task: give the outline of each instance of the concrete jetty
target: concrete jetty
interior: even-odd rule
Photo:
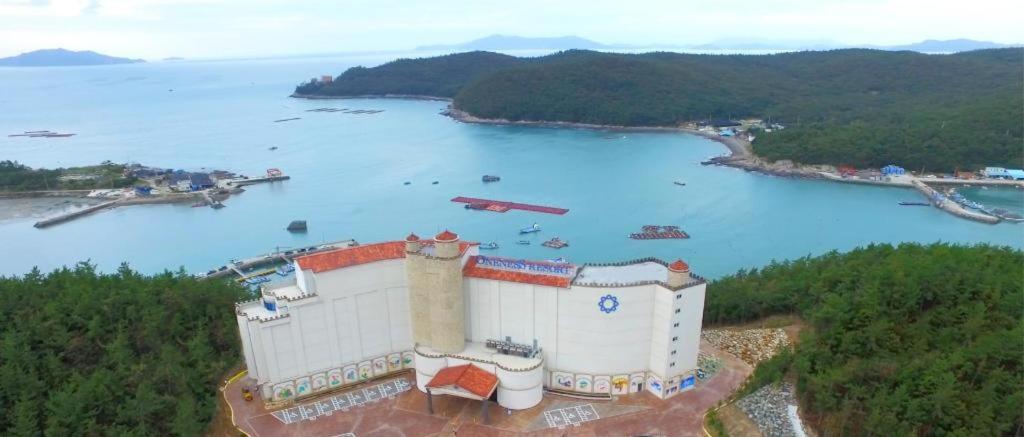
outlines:
[[[242,179],[233,180],[227,183],[229,185],[239,187],[261,183],[265,183],[279,181],[289,180],[291,176],[284,175],[279,176],[272,176],[256,178]]]
[[[912,180],[913,186],[920,191],[931,201],[933,205],[954,215],[964,218],[984,223],[995,224],[1002,220],[998,217],[969,210],[952,201],[945,196],[918,179]]]
[[[87,207],[83,209],[73,211],[38,221],[33,225],[37,228],[42,228],[62,223],[88,215],[102,210],[131,205],[176,203],[195,200],[198,197],[193,193],[177,193],[167,195],[148,197],[134,197],[112,200]]]
[[[115,207],[119,202],[119,200],[114,200],[94,205],[50,218],[41,220],[35,223],[34,227],[39,228],[43,228],[61,223],[105,209]]]

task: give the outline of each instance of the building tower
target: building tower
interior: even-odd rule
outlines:
[[[691,281],[689,265],[680,259],[678,259],[668,266],[668,272],[667,283],[669,287],[674,289],[682,286]]]
[[[415,344],[426,346],[443,353],[456,353],[464,350],[465,342],[462,264],[459,238],[457,234],[446,230],[435,236],[433,248],[424,246],[415,235],[411,235],[406,240],[406,260],[413,338]]]

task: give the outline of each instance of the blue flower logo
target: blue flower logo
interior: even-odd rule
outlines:
[[[619,301],[615,296],[608,294],[609,295],[602,296],[598,304],[600,310],[605,313],[610,313],[614,312],[618,309],[619,305]]]

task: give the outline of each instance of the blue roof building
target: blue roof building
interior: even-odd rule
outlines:
[[[213,187],[214,184],[210,177],[208,173],[191,173],[189,178],[190,180],[190,186],[192,191],[197,191]]]

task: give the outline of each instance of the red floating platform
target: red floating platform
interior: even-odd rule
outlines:
[[[484,209],[497,212],[504,212],[510,209],[538,212],[559,215],[564,215],[569,211],[568,209],[503,201],[474,198],[460,196],[451,199],[452,202],[465,203],[474,206],[469,209]],[[478,205],[483,207],[476,207]]]

